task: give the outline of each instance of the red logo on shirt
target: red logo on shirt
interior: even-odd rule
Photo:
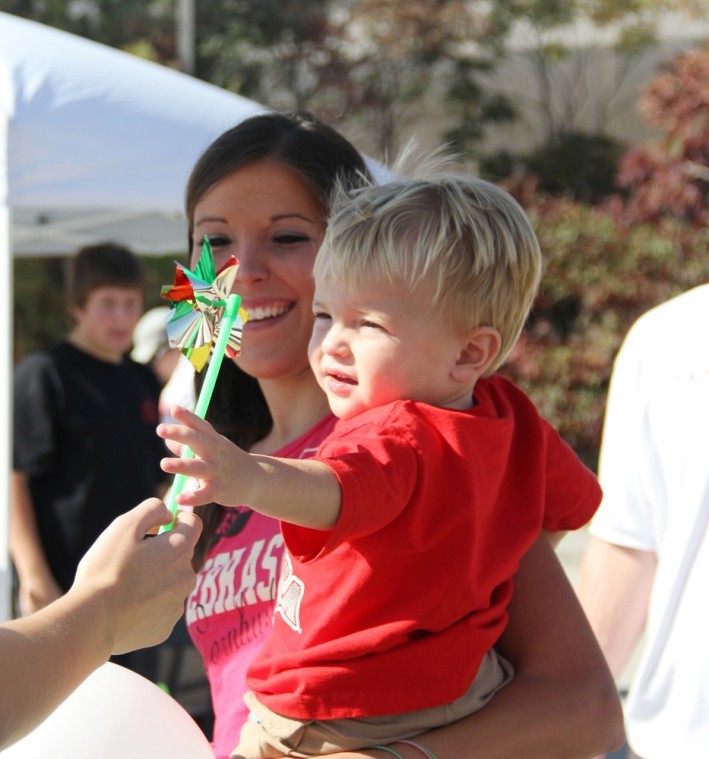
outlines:
[[[150,425],[157,425],[159,418],[157,405],[150,399],[144,399],[141,404],[140,412],[142,421]]]

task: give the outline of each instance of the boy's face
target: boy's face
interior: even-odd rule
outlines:
[[[336,283],[329,279],[316,282],[313,308],[315,323],[309,349],[311,366],[320,385],[326,393],[333,413],[340,418],[348,419],[368,409],[397,400],[416,400],[439,406],[466,407],[470,405],[469,392],[451,379],[450,372],[467,340],[431,312],[430,303],[423,292],[409,293],[388,285],[373,284],[358,288]]]
[[[83,307],[73,307],[72,313],[75,323],[70,335],[71,339],[83,350],[97,358],[111,362],[118,362],[132,346],[133,332],[143,310],[143,297],[140,289],[112,286],[101,286],[90,292]]]

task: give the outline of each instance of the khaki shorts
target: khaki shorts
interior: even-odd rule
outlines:
[[[231,759],[278,759],[282,757],[311,757],[342,751],[361,749],[409,738],[431,729],[452,723],[481,709],[505,685],[513,678],[513,668],[509,662],[492,650],[484,658],[472,685],[462,697],[448,704],[406,713],[375,717],[318,721],[296,720],[276,714],[258,702],[253,694],[247,693],[245,701],[251,712],[249,720],[242,729],[239,743],[231,755]]]

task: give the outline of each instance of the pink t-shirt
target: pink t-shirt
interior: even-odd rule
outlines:
[[[243,700],[246,689],[246,670],[271,632],[275,598],[283,549],[283,541],[277,520],[263,516],[245,507],[236,507],[228,510],[208,551],[204,566],[198,575],[196,586],[186,604],[186,620],[189,632],[204,661],[211,691],[215,720],[213,746],[217,759],[226,759],[238,741],[241,727],[249,715]],[[279,457],[301,459],[310,458],[332,430],[336,420],[334,416],[328,415],[301,437],[273,454]]]

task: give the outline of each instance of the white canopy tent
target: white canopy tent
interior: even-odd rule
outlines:
[[[61,254],[75,251],[80,245],[107,239],[119,240],[142,254],[161,254],[186,250],[186,227],[182,213],[184,187],[195,159],[216,136],[244,118],[265,110],[263,106],[165,67],[139,59],[135,56],[11,15],[0,13],[0,274],[0,279],[10,291],[0,308],[0,333],[3,339],[5,381],[0,396],[0,417],[5,420],[0,446],[0,620],[9,616],[10,589],[7,544],[7,521],[9,490],[11,409],[10,399],[11,333],[11,256]]]

